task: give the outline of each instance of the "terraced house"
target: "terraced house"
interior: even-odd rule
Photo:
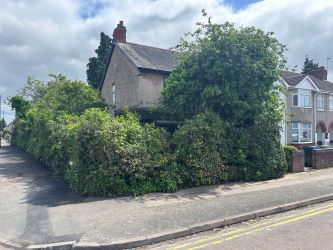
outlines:
[[[333,142],[333,83],[327,81],[327,70],[323,67],[319,67],[318,69],[307,74],[302,74],[293,72],[285,71],[282,72],[282,80],[287,88],[287,94],[282,97],[286,107],[286,121],[284,124],[281,139],[282,144],[287,145],[285,144],[293,145],[299,148],[303,148],[304,146],[328,144]]]

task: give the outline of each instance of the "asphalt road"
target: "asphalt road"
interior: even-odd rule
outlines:
[[[214,250],[227,249],[237,250],[260,249],[264,250],[271,249],[277,250],[286,249],[294,250],[299,249],[320,250],[333,249],[333,202],[328,202],[279,214],[242,223],[226,228],[207,232],[189,237],[167,242],[152,246],[146,247],[149,249],[192,249],[210,249]]]

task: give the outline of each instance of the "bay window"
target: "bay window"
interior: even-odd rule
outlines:
[[[301,143],[312,142],[312,128],[311,123],[292,123],[292,142],[295,143]]]
[[[301,89],[294,89],[293,92],[293,96],[292,100],[294,108],[295,107],[311,107],[311,90]]]

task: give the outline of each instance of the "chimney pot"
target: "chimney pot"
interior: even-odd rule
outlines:
[[[113,40],[120,43],[126,43],[126,31],[127,31],[125,26],[123,26],[124,22],[123,21],[119,21],[119,23],[115,29],[114,28],[113,35]]]

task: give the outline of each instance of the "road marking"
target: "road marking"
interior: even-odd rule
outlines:
[[[333,211],[333,207],[329,207],[331,208],[328,208],[317,211],[310,213],[305,214],[294,218],[283,221],[273,224],[243,233],[234,235],[230,237],[223,239],[211,242],[197,246],[187,249],[190,250],[201,249],[206,247],[219,244],[224,242],[230,240],[241,237],[243,236],[252,234],[256,232],[264,230],[269,228],[282,226],[283,225],[287,224],[304,219],[315,216],[316,215],[328,212]]]
[[[235,230],[225,233],[218,235],[213,236],[204,238],[191,242],[186,243],[169,248],[166,249],[171,250],[175,250],[184,248],[189,246],[196,245],[200,243],[217,239],[221,237],[222,236],[227,236],[246,231],[251,229],[256,228],[272,223],[279,221],[282,221],[291,218],[295,217],[299,218],[299,214],[295,214],[293,215],[285,216],[272,221],[262,223],[258,224],[248,227]],[[309,214],[311,214],[316,211],[321,210],[328,208],[332,208],[333,210],[333,205],[327,205],[319,208],[315,208],[307,211],[304,215]]]

